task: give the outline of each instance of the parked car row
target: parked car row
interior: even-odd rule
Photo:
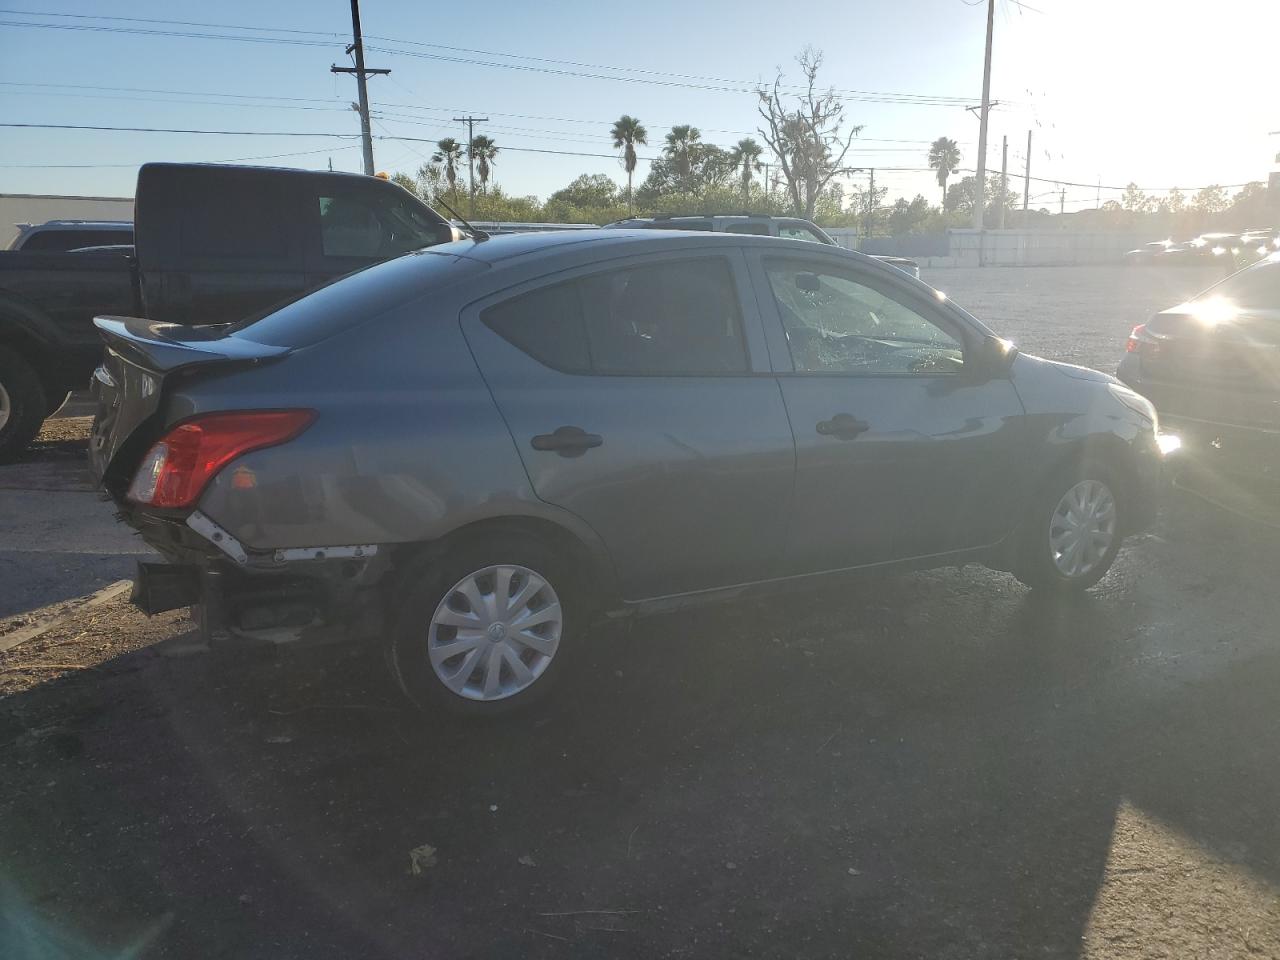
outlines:
[[[1150,242],[1124,254],[1124,262],[1133,265],[1199,265],[1218,264],[1231,271],[1261,260],[1280,249],[1280,228],[1264,228],[1237,233],[1216,232],[1203,234],[1192,239],[1176,242],[1169,239]]]

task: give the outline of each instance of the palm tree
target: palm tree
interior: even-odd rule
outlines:
[[[437,150],[432,157],[432,162],[443,164],[446,178],[450,191],[456,202],[456,192],[457,170],[463,156],[463,147],[455,138],[446,138],[436,142]]]
[[[623,162],[628,176],[627,194],[629,215],[633,212],[632,195],[632,184],[633,174],[637,164],[636,145],[647,145],[647,131],[638,119],[624,114],[614,123],[611,132],[614,148],[624,148]]]
[[[936,179],[942,191],[942,209],[945,214],[946,207],[947,179],[958,168],[961,158],[956,142],[946,137],[939,137],[931,145],[928,157],[929,166],[936,170]]]
[[[744,204],[749,203],[749,193],[753,172],[760,169],[759,159],[763,152],[763,147],[752,138],[748,137],[739,141],[729,152],[729,162],[735,168],[740,168],[743,197]]]
[[[469,158],[475,161],[480,182],[482,193],[486,190],[491,171],[492,164],[496,162],[496,155],[499,149],[491,138],[484,135],[476,135],[472,140],[469,146]]]
[[[673,126],[665,138],[664,155],[674,163],[676,169],[687,190],[691,176],[694,155],[700,143],[701,135],[698,128],[688,125]]]

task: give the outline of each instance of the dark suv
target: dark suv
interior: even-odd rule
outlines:
[[[1049,592],[1083,590],[1104,576],[1124,538],[1151,518],[1160,463],[1153,406],[1110,376],[1023,355],[929,286],[879,262],[829,245],[719,233],[598,230],[509,236],[439,245],[354,274],[256,320],[197,328],[126,318],[98,319],[109,349],[94,378],[99,408],[90,443],[90,462],[130,523],[172,563],[143,568],[137,596],[150,611],[199,602],[203,629],[212,638],[304,639],[329,625],[387,640],[398,680],[411,698],[472,712],[497,712],[536,696],[564,658],[573,656],[592,618],[776,591],[839,574],[983,561]]]

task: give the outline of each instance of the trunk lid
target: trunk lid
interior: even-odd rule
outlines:
[[[227,324],[197,327],[152,321],[134,317],[102,316],[93,320],[107,347],[90,383],[97,407],[89,443],[90,469],[97,481],[110,487],[111,470],[124,450],[132,450],[137,457],[154,438],[149,430],[139,437],[141,426],[154,422],[161,411],[166,382],[179,372],[216,365],[250,365],[277,359],[292,351],[289,347],[261,344],[244,338],[226,336]]]

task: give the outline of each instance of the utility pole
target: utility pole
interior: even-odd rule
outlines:
[[[999,197],[998,218],[997,228],[1003,230],[1005,226],[1007,187],[1007,172],[1008,148],[1007,135],[1003,135],[1002,140],[1001,192]]]
[[[1065,209],[1065,188],[1062,188],[1060,194],[1060,215],[1064,213]]]
[[[875,191],[875,168],[869,168],[870,177],[868,207],[865,222],[866,235],[869,239],[872,235],[872,225],[876,202]]]
[[[339,67],[331,64],[331,73],[341,73],[354,74],[357,79],[362,136],[364,171],[366,175],[374,175],[374,165],[366,77],[370,75],[386,75],[390,73],[389,69],[365,68],[358,0],[351,0],[353,32],[353,43],[346,48],[347,55],[354,54],[355,67]]]
[[[469,170],[469,213],[474,217],[475,209],[475,191],[474,156],[472,145],[474,138],[474,122],[488,122],[489,118],[481,118],[470,116],[453,118],[454,122],[466,123],[468,127],[467,147]]]
[[[985,51],[977,166],[975,185],[975,202],[973,216],[973,229],[982,231],[985,203],[985,185],[988,118],[990,107],[990,83],[995,0],[988,0]],[[981,237],[979,237],[979,264],[982,260],[981,247]]]
[[[1097,190],[1095,202],[1095,209],[1100,209],[1100,201],[1101,179],[1100,175],[1097,182]]]
[[[1024,227],[1027,221],[1029,202],[1029,193],[1032,141],[1032,131],[1028,130],[1027,138],[1026,163],[1024,181],[1024,194],[1022,210],[1024,215],[1023,220]]]

